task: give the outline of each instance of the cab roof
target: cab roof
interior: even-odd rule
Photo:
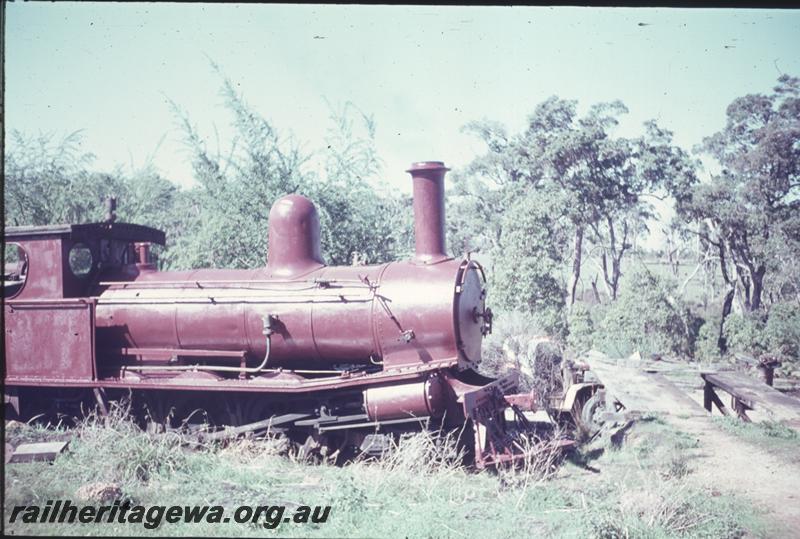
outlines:
[[[16,239],[33,238],[39,236],[54,236],[74,240],[110,239],[133,242],[149,242],[164,245],[166,237],[162,230],[142,225],[118,222],[108,223],[62,224],[38,226],[18,226],[5,228],[5,239]]]

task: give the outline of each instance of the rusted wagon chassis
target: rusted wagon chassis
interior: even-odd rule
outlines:
[[[103,223],[6,228],[6,249],[17,256],[5,268],[6,401],[22,414],[44,400],[58,408],[92,393],[102,408],[108,395],[132,391],[157,425],[186,419],[180,410],[220,426],[239,425],[239,432],[267,426],[296,438],[331,442],[373,452],[390,435],[429,426],[466,429],[477,467],[516,458],[514,436],[527,426],[522,412],[533,407],[532,397],[514,394],[518,385],[514,374],[494,380],[477,375],[482,340],[492,329],[492,312],[486,305],[486,279],[480,263],[467,257],[455,259],[446,255],[444,231],[444,165],[438,161],[412,165],[416,251],[410,260],[366,266],[327,266],[321,256],[319,220],[313,203],[300,195],[285,196],[274,203],[269,215],[268,257],[265,267],[251,270],[204,269],[188,271],[157,271],[149,246],[166,243],[164,232],[145,226],[116,222],[112,210]]]

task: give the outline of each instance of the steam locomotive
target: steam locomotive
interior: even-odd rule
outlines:
[[[397,433],[432,427],[461,429],[478,468],[515,458],[513,435],[526,426],[524,411],[534,408],[533,395],[517,393],[516,373],[492,380],[477,373],[483,339],[492,329],[492,312],[486,305],[486,280],[481,264],[467,256],[456,260],[445,253],[444,177],[448,169],[439,161],[412,164],[415,254],[411,259],[367,266],[326,266],[320,251],[320,224],[314,204],[302,195],[288,195],[275,202],[269,214],[268,251],[266,267],[248,270],[214,269],[158,272],[151,253],[152,244],[165,245],[165,233],[152,227],[117,222],[112,214],[100,223],[6,228],[5,248],[17,258],[5,267],[5,401],[17,414],[33,413],[45,405],[58,411],[90,401],[105,413],[109,399],[127,393],[141,404],[151,428],[202,428],[208,437],[270,429],[327,452],[344,447],[379,453]]]

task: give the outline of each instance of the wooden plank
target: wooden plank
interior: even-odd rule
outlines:
[[[715,373],[702,373],[701,375],[705,381],[729,393],[739,400],[748,407],[765,414],[772,420],[794,422],[800,421],[800,399],[786,395],[765,384],[759,380],[737,372],[719,372]]]
[[[35,443],[20,444],[14,451],[10,459],[9,463],[21,463],[39,461],[44,461],[48,462],[52,461],[65,450],[70,441],[59,441],[57,442]]]
[[[701,406],[663,376],[655,372],[648,372],[639,368],[621,365],[610,361],[598,355],[592,355],[587,360],[592,372],[596,375],[610,393],[615,397],[625,406],[627,411],[645,413],[649,412],[691,416],[707,416],[708,414]]]

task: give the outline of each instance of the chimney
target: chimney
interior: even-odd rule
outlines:
[[[310,200],[300,195],[292,194],[281,198],[272,205],[269,215],[267,270],[274,277],[290,277],[300,275],[324,266],[320,246],[320,224],[316,208]]]
[[[415,162],[406,172],[411,173],[413,184],[413,196],[415,247],[415,262],[423,264],[433,264],[449,258],[445,251],[445,219],[444,192],[444,175],[449,169],[445,167],[443,162],[435,161]]]
[[[149,242],[135,242],[134,247],[137,258],[137,264],[149,264],[151,261],[150,249],[151,245]]]
[[[145,271],[155,271],[157,268],[156,262],[151,252],[151,242],[134,242],[134,250],[136,258],[135,266],[140,272]]]

